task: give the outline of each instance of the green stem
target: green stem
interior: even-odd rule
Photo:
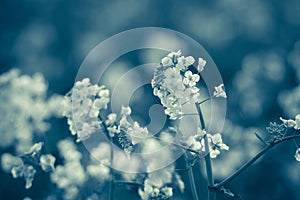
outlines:
[[[211,160],[209,150],[209,145],[207,135],[204,136],[205,150],[205,154],[206,154],[204,158],[205,158],[206,170],[207,177],[208,181],[208,199],[210,200],[214,200],[215,198],[215,191],[210,188],[215,188],[214,182],[214,178],[212,168]],[[196,103],[196,108],[199,115],[200,122],[202,129],[206,129],[204,119],[200,106],[199,102],[197,105]]]
[[[191,188],[192,195],[194,200],[198,200],[197,190],[196,187],[193,173],[193,169],[194,168],[190,167],[188,169],[188,175],[189,181]],[[188,156],[185,152],[185,158],[187,165],[188,168]]]
[[[266,146],[252,158],[242,166],[235,172],[231,175],[219,183],[215,185],[215,188],[219,188],[225,185],[230,182],[244,171],[249,167],[257,160],[263,155],[270,149],[276,145],[281,143],[285,141],[292,140],[298,138],[300,138],[300,135],[294,135],[292,136],[288,136],[286,137],[272,142]]]

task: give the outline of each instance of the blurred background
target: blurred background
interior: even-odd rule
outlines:
[[[300,111],[300,4],[298,0],[275,1],[245,0],[209,1],[154,1],[148,0],[134,1],[82,0],[70,1],[54,0],[50,1],[28,0],[13,1],[0,0],[0,74],[5,73],[14,68],[20,69],[21,73],[31,75],[39,72],[44,76],[49,88],[48,95],[56,93],[63,95],[69,91],[74,83],[78,69],[87,55],[97,44],[111,36],[129,29],[141,27],[160,27],[172,29],[184,33],[203,45],[218,67],[222,75],[227,93],[227,118],[223,133],[223,141],[231,147],[230,151],[224,153],[213,163],[217,180],[221,180],[235,170],[262,147],[262,143],[255,137],[254,132],[258,132],[264,137],[268,137],[265,128],[272,121],[279,121],[279,117],[294,118]],[[294,142],[288,142],[273,149],[248,170],[228,185],[231,190],[245,199],[300,199],[300,164],[294,158],[296,148]],[[22,199],[28,196],[34,199],[46,199],[50,193],[55,195],[55,187],[50,181],[48,175],[37,176],[31,189],[25,190],[22,180],[12,179],[11,175],[0,171],[0,199]],[[121,58],[113,64],[120,67],[110,71],[119,75],[107,75],[103,83],[108,85],[125,71],[137,65],[151,61],[159,62],[164,53],[160,52],[153,53],[151,50],[143,52],[134,52]],[[48,150],[58,156],[56,146],[57,141],[70,135],[65,119],[50,119],[51,127],[44,135]],[[191,195],[186,175],[183,171],[180,175],[186,183],[186,193],[175,192],[174,199],[190,199]],[[205,193],[205,186],[202,182],[204,174],[197,171],[195,174],[199,191]],[[120,188],[119,194],[130,194],[136,192],[129,189]],[[12,151],[11,146],[1,145],[1,153]],[[137,110],[143,114],[144,105],[140,104]],[[8,120],[6,116],[2,116],[2,121]],[[121,196],[116,199],[127,199]],[[133,195],[133,199],[138,197]]]

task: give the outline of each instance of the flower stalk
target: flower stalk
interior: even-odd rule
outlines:
[[[208,199],[210,200],[214,200],[215,198],[215,191],[209,188],[213,188],[215,187],[214,183],[214,179],[213,174],[211,160],[209,150],[209,145],[207,135],[204,136],[205,152],[206,154],[204,158],[205,160],[206,170],[208,185]],[[203,115],[199,104],[196,103],[196,108],[199,115],[200,122],[202,129],[206,129]]]
[[[187,164],[188,176],[191,189],[192,195],[194,200],[198,200],[199,199],[197,193],[197,191],[194,178],[193,172],[193,168],[192,166],[188,166],[188,156],[185,152],[185,159]]]
[[[219,183],[215,185],[215,188],[219,189],[223,186],[230,182],[238,176],[244,171],[248,168],[257,160],[263,155],[270,149],[276,145],[289,140],[293,140],[297,138],[300,138],[300,134],[297,135],[289,136],[273,141],[266,146],[252,158],[242,166],[235,172],[231,175]]]

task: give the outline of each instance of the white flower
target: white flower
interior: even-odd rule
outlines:
[[[173,194],[173,189],[170,187],[164,185],[172,183],[172,176],[174,172],[174,167],[172,166],[150,173],[148,173],[147,177],[144,182],[144,186],[143,189],[140,188],[138,193],[143,200],[154,199],[165,199],[170,198]]]
[[[295,116],[295,120],[289,119],[288,120],[284,119],[281,117],[280,118],[280,119],[287,128],[293,128],[297,130],[300,130],[300,114],[299,114]]]
[[[92,177],[99,179],[103,181],[108,180],[110,177],[110,169],[108,167],[103,165],[104,164],[99,164],[97,165],[88,165],[87,168],[87,173]]]
[[[172,197],[173,195],[173,188],[169,187],[165,187],[160,190],[168,197]]]
[[[212,149],[210,152],[210,157],[212,158],[216,158],[220,153],[221,152],[217,149]]]
[[[169,53],[167,57],[171,58],[174,63],[170,66],[166,67],[158,66],[154,73],[154,76],[151,83],[153,90],[153,94],[159,98],[161,102],[165,109],[165,113],[170,116],[170,119],[175,120],[183,117],[182,112],[183,105],[187,103],[190,104],[201,101],[200,100],[199,88],[195,87],[197,82],[200,80],[200,76],[198,74],[194,74],[190,71],[187,71],[187,69],[190,65],[194,64],[195,60],[192,56],[185,57],[181,55],[181,51]],[[183,72],[185,72],[185,76],[183,76]]]
[[[77,81],[75,84],[75,86],[80,87],[84,87],[89,85],[90,83],[90,79],[89,78],[85,78],[81,81]]]
[[[219,86],[215,87],[214,96],[216,97],[220,97],[227,98],[227,96],[224,90],[224,84],[220,84]]]
[[[130,135],[132,144],[134,145],[140,142],[144,139],[149,136],[148,133],[147,127],[142,128],[142,126],[141,128],[138,122],[134,122],[132,126],[127,129],[127,134]]]
[[[106,125],[112,125],[116,122],[117,116],[118,115],[114,113],[110,113],[109,115],[108,113],[107,120],[105,122]]]
[[[201,127],[197,127],[197,135],[201,137],[202,137],[206,134],[206,130],[204,129],[199,128]]]
[[[95,99],[93,103],[93,106],[96,110],[97,108],[97,111],[101,109],[106,109],[107,103],[106,99],[105,99],[97,98],[99,99]],[[85,104],[88,106],[87,111],[91,105],[89,105]]]
[[[185,66],[187,67],[194,64],[195,60],[192,56],[189,56],[185,58]]]
[[[161,64],[164,66],[172,66],[173,65],[172,58],[168,57],[164,57],[161,61]]]
[[[66,95],[65,100],[65,109],[64,114],[68,119],[69,128],[72,134],[77,136],[77,141],[80,141],[88,139],[94,133],[101,129],[101,122],[99,118],[100,111],[107,108],[110,100],[109,96],[110,94],[109,90],[105,88],[105,86],[92,85],[89,80],[90,79],[86,78],[81,81],[76,82],[73,88],[70,93]]]
[[[55,158],[55,157],[50,154],[45,154],[47,155],[42,155],[40,158],[40,163],[42,170],[47,172],[48,171],[54,171],[54,164],[56,159]]]
[[[294,120],[290,119],[287,120],[282,118],[281,116],[280,119],[286,127],[291,128],[293,128],[296,124],[296,122]]]
[[[110,137],[114,137],[114,135],[120,133],[120,131],[116,125],[111,126],[107,127],[107,129],[110,135]]]
[[[175,66],[177,69],[181,70],[185,70],[186,68],[185,63],[186,61],[184,60],[186,60],[184,56],[180,56],[177,60],[177,62]]]
[[[131,112],[132,112],[130,107],[128,106],[124,107],[126,106],[122,106],[121,109],[121,115],[123,116],[127,116],[131,114]]]
[[[180,76],[180,71],[178,69],[174,68],[167,68],[169,69],[165,70],[164,75],[165,76],[164,83],[167,88],[175,90],[180,87],[180,86],[182,79],[181,74]]]
[[[167,107],[169,108],[165,109],[165,114],[169,115],[171,117],[169,118],[173,120],[177,119],[181,119],[183,117],[181,117],[183,113],[179,107],[178,108],[174,107]]]
[[[21,158],[14,156],[8,153],[4,153],[3,155],[2,153],[1,160],[1,165],[3,170],[8,173],[8,172],[12,171],[11,170],[14,166],[18,166],[23,165],[23,162]]]
[[[221,134],[219,133],[215,133],[217,134],[214,134],[211,138],[212,143],[218,147],[222,150],[229,150],[229,147],[225,144],[223,143]]]
[[[175,59],[176,59],[181,56],[182,52],[181,54],[181,50],[176,51],[178,52],[172,52],[167,55],[170,59],[171,58],[175,57]]]
[[[183,79],[183,83],[186,85],[192,86],[191,87],[196,85],[196,83],[200,80],[200,76],[198,74],[194,74],[190,71],[186,71],[184,75],[186,77]]]
[[[25,188],[28,189],[32,186],[32,182],[34,178],[34,176],[36,172],[36,170],[32,167],[34,166],[29,165],[25,165],[23,173],[23,176],[26,182]]]
[[[110,91],[107,89],[102,89],[104,90],[100,90],[98,94],[98,96],[102,97],[103,98],[109,98],[110,94]],[[96,86],[98,85],[93,85]]]
[[[300,148],[297,148],[295,155],[295,159],[300,162]]]
[[[198,64],[197,68],[198,72],[202,72],[203,71],[205,66],[206,66],[206,60],[205,60],[202,58],[198,58]]]
[[[54,95],[47,99],[47,93],[48,85],[42,74],[35,74],[31,76],[25,75],[21,75],[20,71],[16,69],[12,69],[11,71],[4,73],[0,75],[0,103],[1,101],[0,109],[0,113],[4,114],[6,117],[1,120],[0,125],[1,140],[0,141],[0,148],[6,148],[11,147],[16,150],[16,153],[23,154],[28,151],[33,144],[33,139],[37,133],[41,135],[50,128],[50,124],[47,123],[47,119],[53,116],[57,116],[61,115],[60,109],[60,102],[63,98],[59,95]]]
[[[38,142],[40,143],[35,143],[30,149],[29,151],[24,154],[29,154],[33,157],[38,153],[41,151],[43,144],[43,142]]]
[[[185,89],[183,95],[178,99],[183,101],[181,102],[183,103],[189,102],[190,103],[199,102],[200,98],[199,88],[195,87],[189,87]]]
[[[181,193],[183,193],[185,188],[185,185],[180,176],[176,173],[175,176],[177,183],[178,186]]]
[[[296,114],[295,120],[295,124],[294,128],[297,130],[300,130],[300,114],[298,114],[297,116]]]

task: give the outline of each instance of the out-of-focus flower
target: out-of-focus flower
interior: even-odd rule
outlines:
[[[36,143],[31,147],[29,151],[24,154],[30,154],[33,158],[36,154],[40,153],[41,150],[43,145],[43,142],[40,142]]]
[[[139,189],[139,194],[141,198],[141,199],[145,200],[150,199],[167,199],[173,196],[173,188],[169,186],[172,182],[172,178],[174,173],[174,166],[170,166],[165,168],[148,174],[147,177],[144,182],[144,187]],[[181,180],[179,176],[177,174],[177,178]],[[184,185],[180,187],[184,187]]]
[[[91,175],[90,176],[103,181],[110,179],[110,168],[106,166],[103,165],[103,164],[100,164],[96,165],[88,165],[87,168],[87,174]]]
[[[295,159],[300,162],[300,148],[297,148],[295,155]]]
[[[45,154],[47,155],[42,155],[40,158],[40,163],[42,170],[47,172],[50,171],[54,171],[54,164],[56,159],[55,158],[55,157],[50,154]]]
[[[131,114],[131,112],[132,112],[130,107],[128,106],[122,106],[121,109],[121,115],[123,115],[127,116]]]
[[[86,78],[81,81],[76,82],[70,93],[65,97],[65,106],[64,115],[68,118],[68,122],[70,130],[73,135],[77,135],[78,141],[86,140],[94,133],[101,129],[101,122],[98,116],[101,110],[106,110],[110,99],[109,96],[109,90],[104,87],[106,86],[91,85],[90,80]]]
[[[8,153],[4,153],[3,155],[2,153],[1,160],[1,164],[2,168],[5,172],[9,173],[14,166],[18,166],[22,165],[23,162],[21,158],[14,156]]]
[[[72,197],[71,199],[75,199],[78,194],[78,188],[84,184],[86,180],[87,177],[84,169],[80,161],[81,157],[81,153],[77,150],[75,145],[71,140],[65,139],[66,140],[61,140],[57,145],[61,156],[62,156],[64,160],[64,164],[63,165],[59,165],[57,166],[55,171],[52,172],[50,177],[52,182],[56,184],[58,188],[62,189],[66,192],[65,196]]]
[[[32,181],[34,180],[34,176],[36,172],[36,171],[33,166],[24,164],[23,162],[22,162],[17,165],[13,166],[11,170],[11,175],[12,173],[13,178],[19,178],[24,177],[26,184],[25,183],[25,188],[28,189],[32,186]]]
[[[198,72],[202,72],[203,71],[205,66],[206,66],[206,60],[205,60],[202,58],[198,58],[198,63],[197,68]]]
[[[40,143],[35,143],[30,149],[29,151],[19,157],[18,156],[14,156],[8,153],[4,153],[1,158],[1,165],[3,170],[8,173],[10,172],[12,174],[13,178],[24,178],[26,182],[25,188],[28,189],[32,186],[32,182],[34,178],[34,176],[37,170],[36,170],[34,166],[36,166],[40,165],[44,172],[45,171],[50,171],[48,170],[44,170],[46,165],[50,165],[52,170],[54,170],[54,164],[55,158],[51,155],[49,154],[45,155],[41,155],[41,151],[43,143],[39,142]],[[45,158],[47,157],[51,158],[48,162]],[[30,160],[30,164],[28,164],[27,160]]]
[[[4,117],[6,118],[0,121],[0,130],[1,134],[0,147],[5,148],[14,145],[17,153],[25,153],[33,143],[32,140],[35,135],[44,133],[50,126],[46,121],[53,116],[59,116],[60,112],[61,104],[63,97],[59,95],[54,95],[47,99],[47,90],[48,86],[42,74],[38,73],[32,76],[25,75],[21,75],[20,70],[14,69],[6,73],[5,73],[0,76],[0,103],[1,101],[0,111]]]
[[[108,114],[107,119],[105,122],[106,125],[113,125],[115,122],[116,124],[117,114],[113,113],[109,113],[111,114]]]
[[[279,106],[283,109],[284,113],[288,116],[294,116],[300,113],[300,104],[297,103],[300,101],[300,86],[296,86],[298,87],[292,88],[292,89],[280,92],[278,98]]]

